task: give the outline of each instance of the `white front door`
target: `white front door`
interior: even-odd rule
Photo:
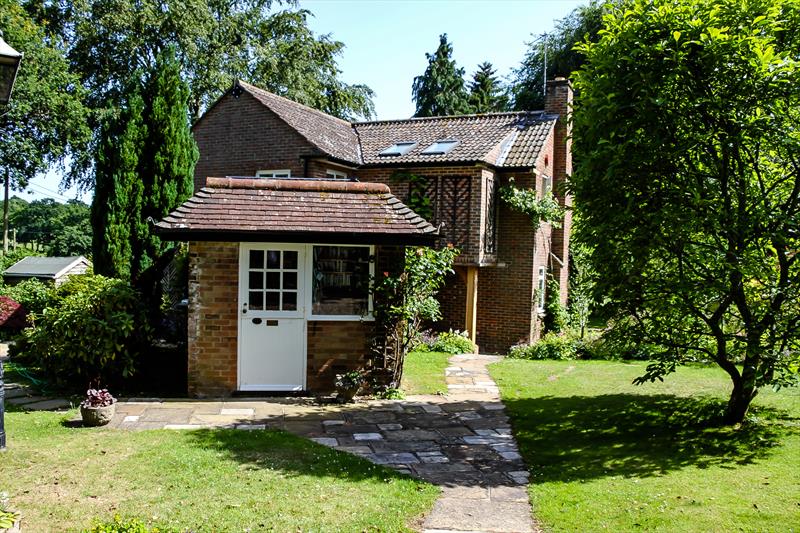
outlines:
[[[304,257],[305,247],[301,245],[242,243],[240,247],[239,292],[239,391],[288,391],[305,389],[306,361],[305,355],[304,282]]]

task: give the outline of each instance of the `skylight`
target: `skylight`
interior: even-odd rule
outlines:
[[[414,148],[418,144],[415,142],[398,142],[383,150],[378,154],[381,156],[400,156],[406,154]]]
[[[421,152],[424,155],[439,155],[446,154],[454,148],[459,142],[455,140],[441,140],[435,142],[429,146]]]

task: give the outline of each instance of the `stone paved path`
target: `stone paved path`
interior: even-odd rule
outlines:
[[[6,404],[16,406],[26,410],[64,410],[72,408],[73,404],[70,401],[63,398],[54,398],[42,396],[38,392],[27,385],[11,382],[4,382],[3,387]],[[7,361],[6,353],[8,348],[6,343],[0,343],[0,360],[4,365]]]
[[[431,533],[452,531],[529,533],[539,530],[532,521],[527,492],[528,472],[517,449],[496,385],[489,375],[485,365],[500,358],[480,355],[459,355],[451,358],[446,374],[449,393],[445,396],[413,396],[403,400],[361,402],[347,405],[320,405],[309,399],[288,398],[270,399],[229,399],[213,401],[134,399],[117,403],[117,413],[109,426],[124,429],[195,429],[211,427],[226,427],[244,430],[282,429],[431,482],[442,488],[442,494],[423,524],[424,531]]]

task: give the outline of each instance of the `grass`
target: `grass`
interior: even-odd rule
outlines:
[[[490,371],[500,387],[522,453],[531,471],[530,493],[536,517],[550,531],[781,531],[800,531],[800,480],[797,468],[800,451],[800,390],[762,391],[754,402],[748,423],[738,427],[722,427],[716,422],[731,385],[724,372],[714,367],[685,367],[661,383],[633,386],[630,381],[643,373],[645,364],[592,361],[539,361],[505,360],[492,366]]]
[[[140,518],[149,524],[176,531],[406,531],[431,507],[439,491],[436,487],[281,431],[200,430],[196,431],[131,431],[68,427],[63,414],[38,412],[6,414],[8,449],[0,458],[0,492],[8,491],[11,506],[22,512],[24,531],[76,531],[91,525],[94,521],[111,519],[115,515]]]
[[[406,357],[403,371],[402,388],[405,393],[410,395],[447,393],[447,388],[445,377],[445,369],[448,365],[450,354],[439,352],[410,352]]]

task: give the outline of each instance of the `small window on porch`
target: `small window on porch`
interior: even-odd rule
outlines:
[[[539,267],[537,284],[537,292],[536,296],[537,300],[537,312],[544,312],[545,304],[546,282],[546,268],[543,266]]]
[[[326,169],[326,178],[330,179],[347,180],[348,176],[346,172],[344,172],[332,169]]]
[[[370,313],[370,246],[313,246],[313,272],[312,315],[345,316],[364,316]]]
[[[261,170],[257,171],[256,176],[258,178],[274,179],[278,179],[291,178],[291,169],[280,169],[278,170]]]
[[[542,175],[542,198],[547,198],[552,192],[552,177],[547,175]]]

